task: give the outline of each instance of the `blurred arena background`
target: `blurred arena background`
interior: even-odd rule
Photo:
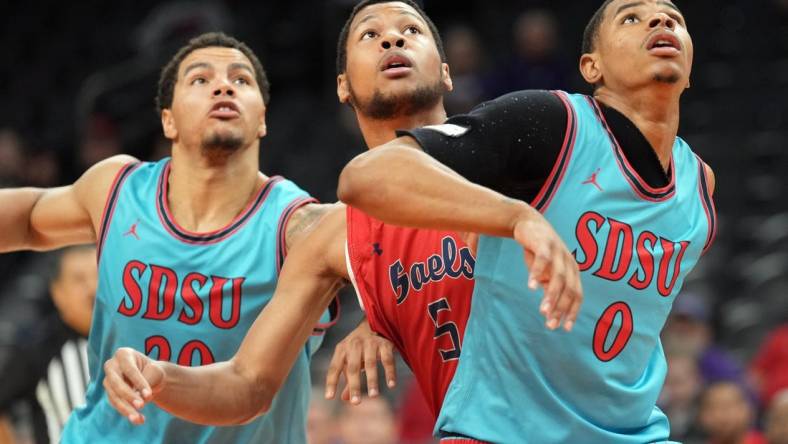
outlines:
[[[272,98],[267,115],[269,134],[262,141],[262,171],[287,176],[322,201],[333,202],[339,170],[364,147],[351,110],[337,102],[335,90],[336,40],[354,0],[156,2],[139,0],[108,2],[3,2],[0,24],[0,92],[0,186],[55,186],[72,182],[89,164],[122,151],[150,161],[167,155],[169,147],[163,138],[153,102],[159,69],[188,38],[206,31],[222,30],[246,42],[259,55],[271,81]],[[716,243],[685,286],[662,338],[671,368],[660,404],[671,418],[675,436],[688,442],[759,442],[748,431],[767,428],[767,413],[788,428],[788,255],[788,19],[788,0],[678,0],[694,40],[695,58],[691,89],[684,94],[680,134],[716,170],[716,203],[721,222]],[[542,88],[589,92],[576,70],[583,28],[599,1],[456,1],[426,0],[421,2],[442,33],[456,90],[445,99],[449,114],[467,111],[475,104],[512,90]],[[14,427],[17,442],[35,443],[29,374],[39,366],[53,309],[47,281],[54,266],[48,254],[0,254],[0,414]],[[357,410],[317,400],[310,426],[314,443],[429,443],[430,415],[420,409],[420,394],[410,386],[407,368],[401,368],[398,390],[386,394],[386,403],[369,403]],[[358,324],[361,314],[352,291],[344,291],[341,323],[331,330],[312,368],[318,396],[334,344]]]

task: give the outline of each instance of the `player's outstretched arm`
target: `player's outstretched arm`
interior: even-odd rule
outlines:
[[[229,425],[245,423],[268,410],[272,401],[325,309],[344,283],[345,207],[337,204],[290,252],[281,273],[274,296],[251,327],[235,356],[231,360],[200,367],[185,367],[153,360],[132,349],[119,349],[113,358],[106,362],[104,385],[113,406],[133,423],[140,424],[145,420],[139,412],[146,402],[152,401],[165,410],[188,421],[209,425]]]
[[[509,198],[495,191],[472,183],[422,151],[412,137],[402,137],[357,156],[344,169],[340,177],[338,192],[340,200],[388,223],[425,228],[445,229],[514,238],[523,246],[531,278],[529,285],[533,290],[540,284],[546,290],[540,309],[547,319],[548,328],[555,329],[563,322],[565,330],[571,330],[582,302],[582,291],[577,264],[558,235],[542,215],[524,202]]]
[[[109,190],[119,170],[125,165],[137,160],[129,156],[121,155],[109,158],[93,166],[72,185],[50,189],[26,188],[4,189],[0,190],[0,206],[3,210],[0,214],[0,252],[4,252],[29,249],[36,250],[48,250],[68,245],[95,242],[97,228]]]

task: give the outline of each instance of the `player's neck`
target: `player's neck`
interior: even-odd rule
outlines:
[[[360,129],[363,137],[368,148],[373,148],[391,141],[396,138],[396,130],[410,129],[428,125],[442,124],[447,118],[442,102],[437,105],[427,110],[409,115],[386,120],[372,119],[359,113],[356,113]]]
[[[200,232],[214,231],[225,226],[244,210],[266,178],[259,171],[259,146],[244,148],[228,156],[218,159],[213,156],[206,156],[197,150],[186,150],[176,144],[173,148],[173,153],[168,182],[169,190],[167,198],[170,210],[177,223],[189,231]]]
[[[645,137],[656,153],[665,172],[669,167],[673,148],[678,131],[680,112],[679,100],[680,96],[673,88],[644,88],[624,94],[617,93],[603,87],[596,91],[594,95],[596,99],[608,106],[616,109],[633,122]]]

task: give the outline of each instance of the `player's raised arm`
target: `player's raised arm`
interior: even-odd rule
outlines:
[[[0,215],[0,252],[4,252],[27,249],[40,250],[52,249],[72,244],[87,243],[96,241],[96,233],[107,194],[116,176],[123,166],[137,160],[129,156],[114,156],[96,164],[86,172],[72,185],[50,189],[28,188],[0,189],[0,208],[4,208]]]
[[[567,330],[571,329],[583,298],[577,264],[558,235],[540,213],[525,202],[534,196],[522,191],[535,183],[541,188],[558,155],[568,141],[566,127],[569,111],[565,101],[559,94],[545,91],[523,91],[505,96],[478,107],[467,115],[453,118],[443,125],[422,128],[356,157],[344,169],[340,178],[338,192],[340,200],[388,223],[416,227],[454,230],[514,238],[523,246],[532,278],[528,285],[534,288],[540,283],[545,289],[544,302],[541,307],[549,328],[556,328],[562,319]],[[440,156],[440,162],[421,149]]]
[[[113,406],[135,424],[145,422],[139,411],[147,401],[153,401],[164,410],[192,422],[211,425],[227,425],[244,423],[267,411],[273,399],[322,314],[344,282],[340,276],[346,274],[343,254],[345,234],[345,207],[337,204],[290,252],[281,273],[274,297],[261,313],[249,331],[235,356],[229,361],[198,367],[182,367],[174,364],[151,360],[144,355],[131,349],[119,349],[113,358],[105,363],[106,376],[104,383]],[[327,258],[328,251],[341,253]]]

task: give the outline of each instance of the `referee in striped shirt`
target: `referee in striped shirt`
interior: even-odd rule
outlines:
[[[82,246],[65,249],[59,262],[58,272],[50,285],[50,293],[62,321],[56,338],[63,343],[59,351],[50,362],[46,373],[39,382],[36,391],[36,396],[45,414],[50,442],[54,443],[59,442],[60,432],[72,410],[85,403],[85,389],[89,380],[87,357],[87,338],[91,322],[97,282],[96,249],[92,246]]]
[[[46,324],[41,330],[40,348],[22,351],[18,361],[10,364],[26,368],[26,374],[21,375],[15,370],[15,384],[35,386],[35,398],[39,405],[32,407],[32,421],[34,440],[38,443],[59,443],[61,430],[72,410],[85,403],[85,389],[89,379],[87,361],[87,337],[91,322],[97,282],[96,249],[92,246],[78,246],[61,250],[48,289],[57,312],[40,321]],[[22,361],[26,360],[40,362],[45,366]]]

